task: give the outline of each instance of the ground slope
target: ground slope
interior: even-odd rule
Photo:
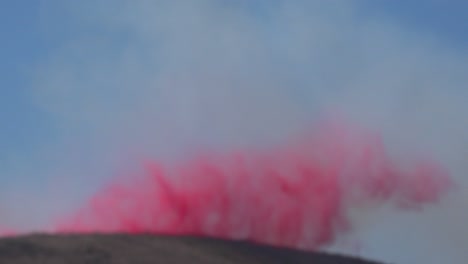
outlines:
[[[341,256],[319,253],[311,253],[252,244],[245,242],[237,242],[205,238],[115,234],[111,235],[95,235],[32,235],[6,238],[0,239],[0,263],[19,264],[40,263],[57,264],[61,263],[74,264],[82,263],[89,264],[102,264],[106,263],[117,264],[129,263],[134,264],[179,264],[192,263],[196,264],[225,263],[244,263],[248,264],[267,263],[274,264],[278,263],[299,264],[303,263],[324,264],[378,264],[373,262]]]

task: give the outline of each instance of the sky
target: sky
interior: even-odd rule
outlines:
[[[61,20],[62,14],[46,3],[55,1],[25,1],[3,2],[0,15],[3,38],[0,48],[2,60],[1,67],[2,77],[0,81],[4,91],[1,101],[0,122],[4,124],[0,137],[0,143],[2,147],[1,156],[3,160],[12,152],[28,155],[38,147],[54,133],[54,124],[46,114],[32,102],[30,91],[34,85],[31,76],[38,64],[47,60],[49,53],[73,32],[66,32],[67,23]],[[465,53],[468,42],[467,22],[465,18],[468,4],[463,1],[357,1],[363,16],[378,17],[383,17],[412,31],[438,39],[447,46]],[[253,1],[244,5],[260,17],[270,5],[269,1]],[[50,8],[51,17],[45,17],[45,13],[50,13],[44,8]]]
[[[302,128],[324,107],[336,107],[360,122],[382,131],[392,147],[410,146],[415,151],[431,152],[450,167],[457,179],[464,183],[468,153],[468,63],[468,4],[464,1],[376,1],[366,0],[344,1],[217,0],[189,1],[104,0],[94,1],[23,0],[0,3],[0,59],[0,85],[2,92],[0,99],[0,152],[1,206],[11,213],[5,221],[14,222],[34,212],[42,221],[95,190],[106,179],[133,166],[131,161],[145,155],[168,159],[202,147],[226,148],[270,143]],[[376,246],[366,254],[404,263],[425,258],[419,252],[430,250],[452,258],[454,264],[465,256],[461,244],[468,241],[468,234],[454,231],[468,220],[468,207],[462,205],[468,196],[460,195],[443,208],[430,211],[423,217],[435,219],[417,225],[416,234],[407,240],[401,256],[384,245],[399,242],[398,235],[386,240],[380,235],[370,234],[368,238]],[[385,235],[406,231],[421,220],[420,216],[395,216],[392,223],[386,223]],[[437,244],[420,243],[428,230],[435,230],[447,238]],[[444,230],[447,221],[443,215],[459,219]],[[433,256],[428,263],[443,263]],[[16,203],[27,209],[15,211]],[[53,198],[61,195],[68,198],[61,200]],[[29,202],[32,197],[38,202],[33,205]]]

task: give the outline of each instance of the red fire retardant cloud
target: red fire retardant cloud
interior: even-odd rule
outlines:
[[[113,232],[202,235],[232,239],[245,239],[267,244],[312,250],[330,243],[340,234],[353,228],[347,215],[348,209],[370,204],[378,205],[389,200],[401,209],[417,209],[424,204],[436,202],[451,186],[449,175],[436,163],[425,160],[404,166],[394,163],[386,153],[379,136],[357,128],[338,123],[328,122],[316,127],[307,135],[273,148],[255,151],[234,152],[229,154],[207,154],[184,161],[174,166],[164,166],[156,162],[147,162],[147,174],[127,184],[117,182],[110,184],[90,200],[83,208],[56,227],[57,232]]]

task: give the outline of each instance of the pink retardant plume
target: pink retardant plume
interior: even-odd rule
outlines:
[[[392,201],[398,209],[417,209],[422,205],[435,202],[448,191],[451,184],[448,174],[435,162],[425,161],[407,166],[399,166],[386,154],[383,144],[377,135],[344,124],[329,122],[315,127],[310,134],[273,149],[239,152],[222,155],[202,155],[174,166],[164,166],[156,162],[146,163],[147,173],[130,184],[112,183],[95,196],[78,212],[56,227],[58,232],[114,232],[199,235],[233,239],[244,239],[267,244],[313,250],[332,243],[337,236],[352,229],[352,225],[348,216],[349,209],[371,204],[376,205]]]

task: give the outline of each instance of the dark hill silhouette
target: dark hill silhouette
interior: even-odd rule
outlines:
[[[313,253],[261,245],[245,242],[239,242],[207,238],[167,236],[137,235],[113,234],[108,235],[100,234],[76,235],[49,235],[35,234],[31,235],[4,238],[0,239],[0,263],[19,264],[36,264],[40,263],[55,264],[127,264],[184,264],[188,263],[199,264],[209,264],[213,263],[228,264],[235,263],[258,264],[263,263],[276,264],[282,263],[293,264],[378,264],[379,263],[343,256],[324,253]]]

